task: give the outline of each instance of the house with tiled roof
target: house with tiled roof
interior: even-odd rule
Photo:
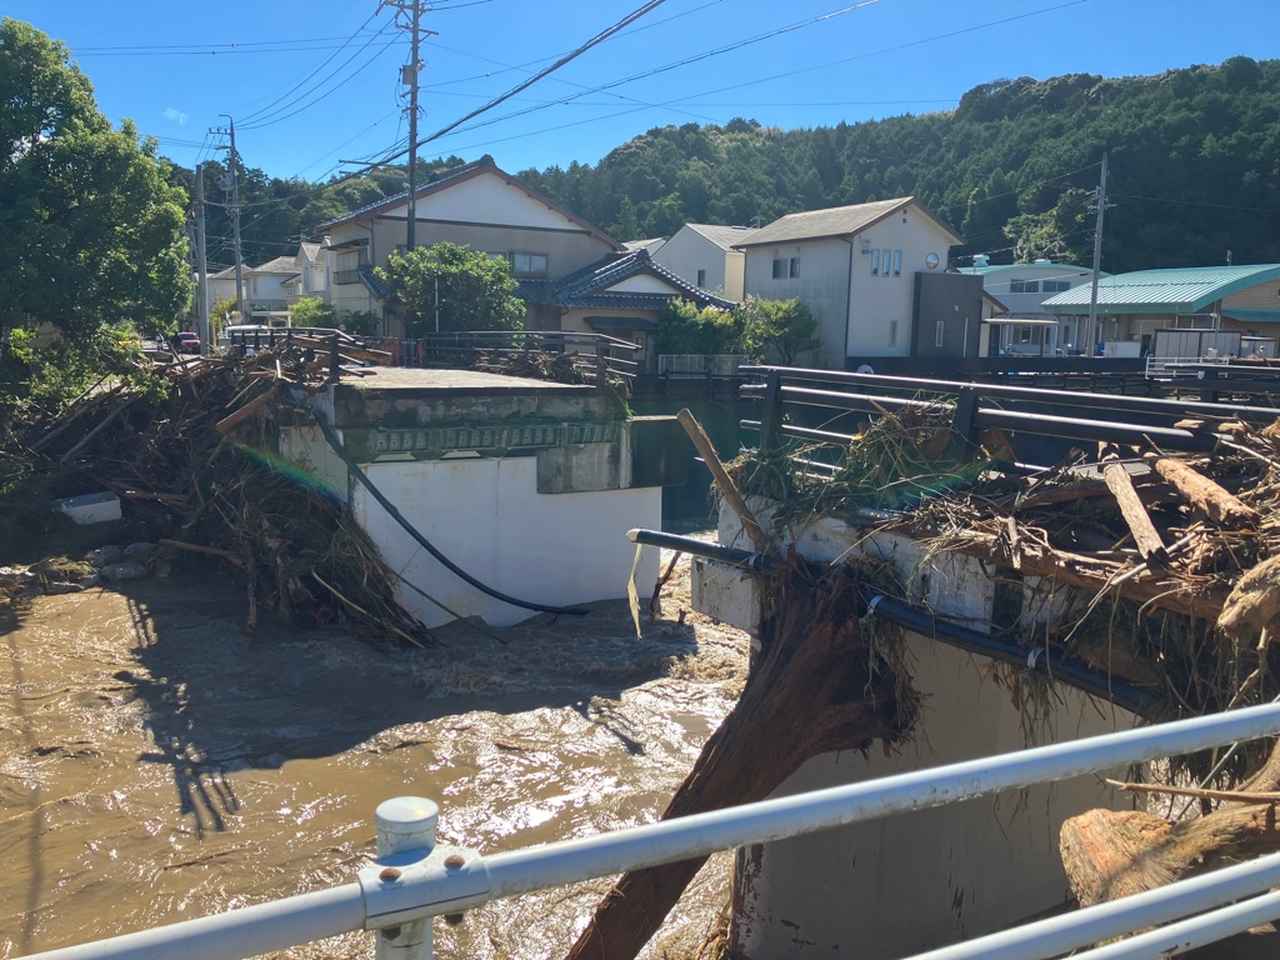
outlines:
[[[973,311],[972,323],[976,327],[981,297],[967,298],[939,318],[919,317],[916,308],[923,277],[946,272],[950,247],[961,242],[953,230],[925,208],[915,197],[906,197],[788,214],[754,231],[734,246],[745,254],[744,294],[766,298],[797,298],[808,306],[818,323],[821,346],[812,363],[835,368],[854,367],[877,358],[911,356],[914,330],[955,312]]]
[[[643,373],[656,370],[656,335],[660,318],[667,304],[674,299],[688,300],[701,306],[730,309],[735,305],[733,301],[697,287],[655,261],[647,250],[641,249],[621,255],[607,256],[542,289],[539,293],[526,292],[560,311],[560,330],[602,333],[628,340],[643,347],[637,359]]]
[[[1144,270],[1103,277],[1099,280],[1097,302],[1099,340],[1139,341],[1145,347],[1151,343],[1156,330],[1183,328],[1216,328],[1266,336],[1280,334],[1280,264],[1268,264],[1183,267]],[[1089,316],[1092,285],[1084,284],[1044,300],[1043,308],[1059,315]]]
[[[731,300],[738,301],[743,298],[745,255],[734,246],[746,241],[754,231],[751,227],[713,224],[687,223],[656,251],[651,251],[655,261],[699,288],[715,292]]]
[[[295,298],[308,297],[328,298],[329,282],[328,259],[324,250],[325,243],[302,241],[293,259],[295,272],[284,282]]]
[[[560,330],[562,309],[548,295],[548,290],[564,278],[606,258],[624,255],[627,249],[596,226],[572,213],[501,169],[488,157],[448,170],[416,190],[416,244],[451,241],[507,259],[529,305],[526,328]],[[330,301],[339,312],[368,311],[382,317],[387,335],[404,335],[404,323],[386,303],[386,292],[377,281],[373,268],[384,265],[389,255],[407,245],[408,192],[363,206],[319,227],[329,237],[325,247],[330,258]]]

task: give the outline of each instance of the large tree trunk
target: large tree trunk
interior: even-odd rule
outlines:
[[[1145,811],[1092,810],[1064,822],[1060,836],[1060,854],[1072,891],[1082,907],[1150,890],[1182,879],[1280,850],[1280,835],[1275,804],[1226,804],[1199,818],[1172,823]],[[1270,957],[1277,956],[1276,932],[1268,925],[1205,949],[1198,955],[1224,958]],[[1274,792],[1280,783],[1280,741],[1262,768],[1240,787],[1241,792]]]
[[[776,619],[765,622],[764,648],[737,705],[705,745],[695,765],[663,813],[662,820],[764,799],[808,758],[833,750],[868,747],[875,739],[891,741],[902,735],[914,719],[915,702],[900,690],[892,666],[869,649],[869,642],[858,629],[857,583],[843,570],[818,584],[795,562],[776,583]],[[635,956],[658,928],[706,858],[625,873],[597,907],[592,920],[568,954],[570,960],[626,960]]]

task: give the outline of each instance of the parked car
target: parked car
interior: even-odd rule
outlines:
[[[175,352],[186,354],[201,354],[201,341],[198,335],[192,331],[182,331],[174,335],[172,342]]]

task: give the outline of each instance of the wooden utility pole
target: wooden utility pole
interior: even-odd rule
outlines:
[[[199,327],[198,332],[201,342],[202,353],[209,354],[211,333],[209,307],[207,269],[207,250],[203,164],[197,164],[195,181],[196,203],[196,249],[199,305],[198,309]]]
[[[1092,269],[1090,309],[1088,325],[1087,356],[1093,356],[1097,337],[1097,305],[1105,211],[1107,206],[1106,193],[1108,170],[1108,152],[1104,151],[1101,166],[1100,183],[1096,193],[1096,214]]]

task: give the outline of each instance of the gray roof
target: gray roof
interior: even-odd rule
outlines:
[[[687,223],[686,226],[727,251],[736,244],[747,242],[748,238],[755,232],[755,228],[745,226],[731,225],[707,224]]]
[[[732,309],[736,304],[695,286],[659,264],[652,261],[648,252],[642,249],[625,254],[620,257],[608,257],[587,266],[565,277],[556,284],[556,302],[565,307],[630,307],[660,309],[674,296],[681,296],[703,306],[713,306],[722,309]],[[679,292],[672,295],[626,291],[610,291],[609,287],[642,273],[659,278]]]
[[[788,214],[750,234],[745,240],[738,241],[735,246],[742,247],[830,237],[852,236],[915,202],[915,197],[909,196],[880,201]],[[935,217],[928,215],[952,236],[953,242],[959,242],[953,231]]]
[[[297,273],[296,258],[292,256],[279,256],[250,269],[253,273],[287,274],[292,275]]]
[[[629,251],[634,251],[643,249],[653,253],[666,242],[666,238],[661,237],[628,241],[624,241],[623,245]]]

